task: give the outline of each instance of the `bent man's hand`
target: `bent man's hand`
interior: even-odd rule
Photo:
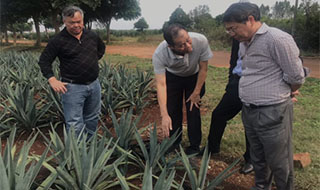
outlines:
[[[171,119],[169,115],[162,117],[162,122],[161,124],[163,135],[165,138],[170,136],[170,130],[172,130],[172,123]]]
[[[67,88],[66,87],[67,83],[62,82],[58,80],[54,77],[52,77],[48,79],[48,81],[53,90],[58,93],[63,93],[63,94],[67,92]]]
[[[191,112],[194,104],[198,109],[200,106],[200,94],[198,94],[192,93],[189,98],[188,98],[186,102],[187,102],[191,101],[190,110]]]

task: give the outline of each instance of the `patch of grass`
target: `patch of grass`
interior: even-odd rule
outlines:
[[[122,64],[129,68],[138,68],[142,70],[152,70],[153,68],[151,59],[144,59],[133,56],[123,56],[119,54],[109,54],[105,56],[105,58],[109,64],[116,65]]]
[[[109,45],[120,45],[124,46],[128,45],[141,46],[155,46],[159,45],[160,42],[163,41],[163,38],[161,34],[153,35],[146,35],[142,34],[139,36],[132,37],[122,36],[120,37],[112,36],[111,41]]]

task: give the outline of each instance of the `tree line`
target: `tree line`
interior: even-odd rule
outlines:
[[[64,7],[69,4],[77,5],[83,9],[85,13],[84,21],[87,28],[91,29],[93,22],[97,22],[103,25],[106,30],[106,38],[107,44],[110,40],[110,26],[112,19],[134,20],[141,16],[141,10],[138,0],[45,0],[41,1],[35,0],[1,0],[1,32],[7,37],[8,31],[12,32],[14,37],[19,30],[21,34],[23,30],[30,30],[31,24],[27,22],[31,17],[33,19],[37,35],[36,45],[40,45],[40,24],[44,25],[46,29],[54,27],[55,33],[59,33],[59,29],[62,24],[61,17],[61,12]],[[261,16],[261,20],[271,26],[279,28],[293,35],[300,49],[310,52],[319,53],[320,42],[319,37],[320,25],[320,8],[319,3],[315,0],[296,0],[295,5],[291,5],[289,1],[286,0],[282,1],[276,1],[274,5],[270,7],[263,4],[260,6]],[[179,23],[186,27],[187,29],[205,34],[211,43],[219,47],[229,47],[231,42],[229,35],[225,33],[222,21],[223,14],[213,17],[210,13],[210,8],[206,5],[201,5],[186,13],[180,6],[174,10],[169,19],[162,25],[165,27],[172,23]],[[148,24],[142,16],[133,26],[139,31],[143,31],[148,28]]]
[[[301,0],[300,3],[296,0],[296,5],[290,5],[289,1],[286,0],[277,2],[272,6],[266,6],[263,4],[259,7],[261,14],[261,21],[264,22],[270,26],[274,26],[291,34],[294,38],[300,49],[314,53],[319,54],[320,42],[319,26],[320,22],[320,7],[318,1],[308,0]],[[230,47],[231,43],[231,40],[228,34],[226,33],[222,22],[223,14],[213,17],[210,14],[210,8],[206,5],[201,5],[191,10],[187,15],[181,7],[178,7],[171,15],[168,21],[164,23],[163,28],[172,23],[179,23],[186,27],[187,29],[205,34],[211,43],[221,47],[222,46]]]
[[[93,22],[97,21],[105,26],[108,34],[108,42],[110,38],[110,26],[112,19],[116,19],[132,20],[137,18],[141,15],[141,11],[138,0],[40,0],[1,0],[1,32],[4,33],[6,40],[8,35],[8,31],[12,32],[14,37],[19,27],[19,23],[27,23],[30,18],[33,20],[37,35],[36,45],[40,46],[40,24],[43,24],[47,28],[54,28],[56,34],[58,33],[62,24],[61,13],[63,9],[66,5],[76,5],[83,9],[85,13],[84,21],[87,28],[91,28]]]

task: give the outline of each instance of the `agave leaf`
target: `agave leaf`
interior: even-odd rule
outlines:
[[[119,170],[115,165],[114,168],[118,179],[122,188],[122,190],[128,190],[130,189],[127,182],[126,181],[126,180],[123,176]]]
[[[210,159],[209,160],[210,156],[209,154],[208,156],[208,147],[206,146],[204,153],[202,157],[200,169],[198,178],[199,186],[200,189],[203,189],[205,184],[207,174],[208,166]]]
[[[0,181],[1,181],[0,185],[0,189],[3,190],[8,190],[12,189],[10,187],[9,179],[7,175],[6,168],[4,161],[2,158],[1,153],[0,156]]]
[[[208,184],[207,189],[212,189],[219,185],[222,181],[226,179],[233,174],[239,170],[240,169],[231,170],[235,167],[234,166],[238,164],[240,160],[240,158],[239,158],[236,160],[222,172],[213,180]]]
[[[183,149],[180,144],[180,146],[181,158],[184,165],[190,181],[192,189],[194,190],[198,189],[199,185],[199,183],[197,179],[197,176],[194,170],[193,169],[191,164],[190,164],[188,156],[186,155]]]
[[[146,162],[146,166],[145,168],[143,180],[142,185],[142,190],[149,190],[153,189],[152,180],[152,168],[150,166],[149,161]]]
[[[42,154],[40,158],[40,160],[38,160],[36,164],[32,163],[28,170],[28,171],[25,178],[21,183],[17,183],[16,189],[21,189],[26,188],[26,185],[28,185],[28,189],[30,189],[38,174],[42,166],[42,165],[46,158],[50,146],[46,148],[46,149]],[[31,156],[30,158],[32,158]]]
[[[57,169],[58,176],[62,178],[64,182],[69,186],[67,187],[73,187],[74,189],[75,190],[80,190],[80,188],[75,180],[73,176],[71,176],[67,171],[66,172],[62,166],[58,166]]]
[[[174,178],[175,170],[171,170],[170,174],[169,175],[168,180],[166,179],[167,175],[167,169],[165,166],[162,171],[159,177],[154,177],[157,179],[156,183],[154,187],[154,190],[170,190],[173,179]]]

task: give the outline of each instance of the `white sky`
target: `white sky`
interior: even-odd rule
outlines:
[[[223,13],[232,3],[239,2],[239,0],[140,0],[141,13],[141,17],[144,17],[149,26],[149,29],[160,29],[165,21],[168,21],[170,16],[175,9],[180,5],[183,10],[188,14],[190,10],[191,10],[200,5],[208,5],[211,12],[210,12],[213,17]],[[111,29],[133,29],[134,24],[139,18],[133,21],[116,20],[112,20],[111,25]],[[275,3],[277,1],[285,1],[283,0],[250,0],[251,3],[255,3],[260,7],[261,4],[267,5],[271,8]],[[296,0],[288,0],[290,3],[290,5],[294,5]],[[302,1],[300,0],[299,3]]]

